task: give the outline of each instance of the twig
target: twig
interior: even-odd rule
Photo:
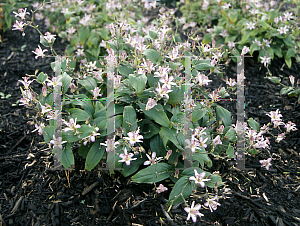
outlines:
[[[172,218],[171,220],[171,218],[167,212],[162,204],[160,204],[161,207],[164,214],[167,218],[168,222],[169,220],[170,225],[175,226],[176,226],[176,223],[175,225]]]
[[[26,135],[26,133],[13,147],[8,151],[10,152],[16,147],[25,139]]]

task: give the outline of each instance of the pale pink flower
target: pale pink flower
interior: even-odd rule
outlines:
[[[18,16],[22,19],[20,20],[25,20],[25,16],[26,14],[30,15],[30,13],[25,11],[28,9],[26,7],[25,10],[23,8],[19,8],[21,9],[18,9],[18,13],[14,12],[13,12],[15,15],[16,18]]]
[[[199,185],[203,188],[205,187],[205,183],[203,183],[209,181],[212,179],[204,179],[206,174],[207,173],[203,172],[199,174],[198,173],[196,169],[194,169],[195,176],[192,176],[188,179],[190,180],[194,180],[195,182],[195,184],[201,184]]]
[[[270,64],[269,63],[271,59],[271,57],[263,56],[265,57],[260,57],[261,59],[261,63],[263,63],[266,68],[266,64]]]
[[[240,55],[244,55],[248,53],[249,51],[250,53],[250,49],[248,47],[244,46],[242,50],[242,54]]]
[[[156,152],[152,152],[152,156],[150,157],[147,153],[146,155],[148,159],[148,160],[144,162],[144,165],[150,165],[150,164],[152,165],[159,161],[160,160],[164,158],[162,157],[160,157],[156,158]]]
[[[207,95],[213,100],[216,100],[220,97],[217,90],[214,90],[211,94]]]
[[[294,86],[295,78],[294,76],[290,75],[289,77],[290,83],[291,81],[292,86]]]
[[[23,31],[23,27],[27,24],[25,23],[24,23],[21,21],[16,21],[14,25],[12,26],[16,28],[12,29],[13,30],[18,30]]]
[[[285,132],[296,131],[297,130],[296,125],[296,124],[290,121],[286,124],[285,123],[284,129],[285,127],[287,131]]]
[[[199,149],[199,145],[200,145],[198,141],[197,140],[192,138],[191,140],[187,139],[185,141],[188,145],[184,148],[188,148],[192,150],[190,151],[193,153],[195,153],[195,149]]]
[[[218,134],[212,141],[212,145],[215,146],[219,144],[220,146],[222,144],[222,140],[221,142],[220,137]]]
[[[157,105],[157,103],[154,99],[150,98],[149,98],[147,103],[146,106],[145,110],[147,111],[151,109],[152,108]]]
[[[191,206],[192,207],[185,207],[184,209],[188,214],[187,220],[188,220],[192,217],[193,222],[196,222],[197,220],[197,216],[201,217],[204,216],[203,214],[199,213],[199,211],[201,207],[201,206],[202,205],[198,204],[194,207],[195,202],[194,200]]]
[[[160,184],[157,188],[157,192],[158,194],[168,190],[168,189],[166,186],[165,188],[163,184]]]
[[[286,20],[287,18],[288,22],[290,19],[293,19],[292,13],[293,15],[292,11],[291,13],[287,12],[284,12],[284,16]]]
[[[42,37],[48,42],[46,43],[50,43],[48,44],[52,43],[52,39],[57,35],[51,35],[51,33],[50,32],[46,32],[45,34],[46,35]]]
[[[133,146],[136,142],[144,142],[139,139],[143,139],[143,136],[141,135],[139,135],[140,129],[139,131],[139,126],[135,132],[128,132],[127,135],[129,137],[125,137],[126,140],[129,140],[129,144]]]
[[[62,141],[62,137],[60,137],[56,138],[54,134],[53,136],[53,140],[50,141],[50,143],[54,145],[53,148],[53,149],[57,147],[61,149],[62,151],[62,144],[68,142],[66,141]]]
[[[254,22],[255,23],[249,22],[251,23],[246,23],[247,27],[247,29],[251,29],[249,30],[255,29],[255,27],[256,23]]]
[[[39,48],[35,48],[37,49],[35,51],[31,51],[36,54],[35,59],[37,59],[40,55],[43,59],[45,56],[44,52],[45,52],[49,51],[47,49],[43,50],[42,50],[40,46],[38,45]]]
[[[30,81],[27,80],[31,77],[23,77],[22,76],[23,80],[17,80],[20,82],[24,85],[24,89],[27,89],[25,90],[29,89],[29,86],[33,81],[34,80]]]
[[[200,86],[206,85],[207,86],[209,82],[212,82],[212,80],[209,80],[207,75],[206,77],[204,74],[198,73],[196,79],[197,80],[198,80]]]
[[[280,32],[280,34],[286,34],[287,31],[289,31],[289,28],[288,30],[286,24],[284,27],[280,27],[280,28],[276,30]]]
[[[232,87],[234,87],[237,83],[236,84],[235,79],[230,78],[228,79],[230,80],[225,83]]]
[[[71,131],[76,132],[78,128],[81,128],[81,126],[76,124],[77,117],[76,119],[75,117],[75,122],[73,118],[70,118],[69,121],[70,122],[68,122],[64,120],[63,121],[66,126],[67,124],[67,128],[64,129],[64,132]]]
[[[214,198],[208,198],[206,203],[204,203],[204,206],[209,207],[210,211],[212,212],[218,208],[216,207],[222,205],[216,201],[218,197],[216,194]]]
[[[103,95],[98,93],[100,93],[100,88],[99,87],[95,87],[93,91],[92,89],[91,91],[93,94],[93,99],[97,99],[98,96],[102,97],[101,96]]]
[[[124,162],[127,164],[125,165],[130,165],[130,161],[136,160],[138,158],[131,158],[135,155],[132,153],[127,154],[127,150],[125,146],[124,150],[124,154],[122,153],[118,156],[123,159],[118,161],[119,162]]]
[[[277,139],[275,140],[278,144],[282,139],[283,141],[284,137],[285,133],[280,133],[282,134],[278,134]]]
[[[117,145],[121,144],[117,141],[115,142],[114,140],[116,139],[114,138],[111,139],[108,139],[104,142],[106,143],[100,143],[100,145],[106,146],[106,152],[109,152],[115,150],[116,146]]]
[[[45,128],[45,124],[41,122],[38,126],[38,124],[35,124],[35,128],[37,128],[31,132],[39,131],[38,132],[38,134],[41,135],[43,134],[43,129]]]
[[[269,167],[273,164],[270,164],[270,163],[272,159],[273,158],[269,158],[266,160],[262,160],[258,161],[263,165],[260,167],[265,167],[268,171],[269,169]]]
[[[229,41],[228,43],[228,47],[231,49],[235,47],[235,42]]]
[[[161,97],[163,98],[165,96],[168,100],[169,98],[169,97],[168,93],[173,91],[171,90],[169,90],[167,86],[163,85],[161,88],[160,83],[158,83],[158,86],[155,90],[160,96]]]

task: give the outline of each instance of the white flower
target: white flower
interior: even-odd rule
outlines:
[[[125,165],[130,165],[130,161],[136,160],[138,158],[131,158],[135,155],[132,153],[127,154],[127,150],[125,146],[124,150],[124,154],[122,153],[118,156],[123,159],[118,161],[119,162],[124,162],[127,164]]]
[[[188,179],[190,180],[194,180],[195,182],[195,184],[200,184],[203,189],[205,187],[205,183],[203,183],[209,181],[212,179],[204,179],[204,178],[206,174],[207,173],[203,172],[199,174],[198,173],[196,169],[194,169],[195,176],[192,176]]]
[[[148,165],[151,164],[152,165],[156,163],[156,161],[158,161],[164,158],[162,157],[160,157],[156,158],[156,152],[153,152],[151,158],[150,157],[147,153],[146,155],[149,160],[144,162],[144,165]]]
[[[280,32],[280,34],[286,34],[287,31],[289,31],[289,28],[288,30],[286,24],[284,27],[280,27],[280,28],[276,30]]]
[[[113,139],[109,139],[104,142],[106,143],[100,143],[100,145],[106,146],[106,152],[108,152],[112,151],[117,147],[115,146],[120,144],[118,141],[114,142],[114,139],[116,138],[111,138]]]
[[[158,194],[162,192],[166,191],[169,189],[166,187],[163,186],[165,185],[160,184],[158,188],[157,186],[157,192]]]
[[[230,78],[229,81],[228,81],[225,83],[232,87],[234,87],[237,83],[236,84],[235,79]]]
[[[141,135],[139,135],[139,126],[135,132],[128,132],[127,135],[129,137],[125,137],[125,139],[129,140],[129,144],[132,145],[133,145],[137,142],[144,142],[139,139],[143,139],[143,136]]]
[[[285,11],[284,16],[289,22],[290,19],[294,19],[293,18],[292,14],[294,13],[290,12],[292,13],[286,12]]]
[[[261,59],[261,63],[263,63],[266,68],[266,63],[267,65],[270,61],[271,57],[263,56],[265,57],[260,57]]]
[[[54,145],[53,148],[54,149],[56,147],[60,148],[62,151],[62,144],[68,142],[66,141],[62,141],[62,137],[60,137],[56,138],[54,134],[53,136],[53,140],[50,141],[50,143]]]
[[[157,105],[157,103],[154,99],[150,98],[149,98],[147,103],[146,106],[145,110],[147,111],[151,109],[152,108]]]
[[[80,125],[76,125],[76,122],[77,118],[75,118],[75,122],[73,118],[71,118],[70,117],[69,122],[65,121],[66,120],[62,121],[66,124],[64,125],[67,125],[67,128],[64,129],[64,132],[71,131],[76,132],[78,128],[82,128],[81,127]]]
[[[240,55],[244,55],[248,53],[249,51],[250,53],[250,49],[248,47],[244,46],[242,50],[242,54]]]
[[[204,203],[204,206],[209,207],[211,212],[213,212],[213,210],[216,210],[218,205],[219,206],[222,204],[220,204],[216,201],[214,200],[217,200],[218,196],[216,194],[214,198],[208,198],[206,203]]]
[[[23,8],[19,8],[21,9],[18,9],[18,13],[14,12],[13,12],[15,15],[15,17],[19,16],[22,20],[25,20],[25,16],[26,14],[30,15],[30,13],[25,11],[28,9],[26,7],[25,10]]]
[[[46,32],[45,34],[46,35],[42,37],[48,42],[46,43],[50,43],[48,44],[52,43],[52,39],[57,35],[51,35],[51,33],[50,32]]]
[[[201,207],[201,206],[202,205],[198,204],[194,207],[195,202],[194,200],[191,206],[192,207],[185,207],[184,209],[188,214],[187,220],[188,220],[192,217],[193,222],[196,222],[197,220],[197,216],[201,217],[204,216],[203,214],[199,213],[199,211]]]
[[[35,51],[31,51],[36,54],[35,59],[37,59],[40,55],[43,59],[45,56],[44,52],[45,52],[49,51],[45,49],[46,50],[42,50],[40,46],[38,45],[39,48],[35,48],[37,49]]]
[[[204,74],[202,74],[199,72],[196,78],[196,80],[198,80],[200,86],[206,85],[207,86],[209,82],[212,82],[212,80],[209,80],[207,75],[206,77]]]
[[[13,30],[18,30],[23,31],[23,28],[26,24],[21,21],[16,21],[14,25],[12,26],[16,28],[12,29]]]
[[[266,167],[267,170],[269,170],[269,167],[273,164],[270,164],[270,163],[272,159],[273,158],[269,158],[266,160],[262,160],[258,161],[263,165],[260,167]]]

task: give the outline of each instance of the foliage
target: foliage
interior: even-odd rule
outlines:
[[[202,43],[208,43],[215,39],[216,45],[220,44],[224,45],[225,49],[229,50],[235,55],[240,55],[244,46],[249,47],[251,56],[256,51],[258,51],[258,62],[262,62],[265,66],[275,57],[284,57],[286,64],[291,67],[292,58],[295,57],[299,63],[300,38],[299,33],[299,1],[283,1],[277,9],[272,9],[276,1],[271,1],[267,3],[263,3],[259,1],[231,1],[227,0],[223,1],[216,0],[210,1],[205,0],[203,1],[186,1],[185,5],[180,8],[183,13],[183,17],[187,21],[184,26],[190,22],[195,22],[201,27],[197,30],[204,33]],[[294,7],[290,7],[289,12],[280,13],[280,8],[285,3],[293,3]],[[231,59],[236,61],[236,57]]]

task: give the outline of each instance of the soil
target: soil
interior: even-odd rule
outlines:
[[[3,42],[0,46],[0,92],[13,95],[6,99],[0,99],[0,225],[104,225],[276,225],[281,226],[286,225],[295,226],[300,225],[300,154],[300,137],[299,130],[289,134],[278,144],[271,138],[270,152],[272,156],[272,165],[269,171],[261,167],[258,161],[269,157],[268,153],[264,151],[255,156],[246,156],[246,167],[253,169],[249,171],[242,171],[232,168],[232,162],[215,161],[213,170],[218,170],[226,186],[217,191],[225,198],[219,201],[221,205],[211,214],[209,210],[201,208],[200,212],[205,215],[195,223],[186,220],[187,216],[182,204],[175,206],[167,213],[166,204],[170,191],[156,195],[153,185],[132,183],[130,178],[124,178],[118,171],[111,177],[103,171],[84,171],[84,161],[75,153],[76,169],[71,171],[57,170],[45,167],[53,164],[54,158],[50,153],[51,149],[44,143],[42,137],[35,132],[30,132],[36,128],[27,123],[34,112],[21,106],[12,106],[22,96],[17,82],[27,74],[34,74],[36,68],[51,76],[53,72],[50,66],[52,58],[36,59],[31,51],[36,49],[39,43],[39,34],[32,29],[26,29],[24,38],[19,31],[8,31],[1,35]],[[280,95],[281,86],[275,84],[264,78],[267,74],[262,64],[254,61],[255,57],[246,59],[245,64],[245,93],[246,103],[245,107],[246,119],[252,117],[262,125],[269,123],[269,118],[265,113],[273,110],[280,109],[285,122],[292,121],[299,127],[300,123],[300,106],[297,102],[297,98],[290,98]],[[288,75],[294,75],[296,82],[300,77],[300,64],[293,61],[291,69],[286,66],[283,59],[275,59],[269,67],[274,76],[280,77],[288,84]],[[63,53],[67,43],[58,38],[53,46],[59,55]],[[236,65],[231,62],[224,70],[224,76],[234,77]],[[34,84],[34,89],[40,93],[41,87]],[[190,199],[198,203],[196,196]],[[168,182],[164,180],[163,184],[167,186]],[[22,52],[21,47],[26,44]]]

